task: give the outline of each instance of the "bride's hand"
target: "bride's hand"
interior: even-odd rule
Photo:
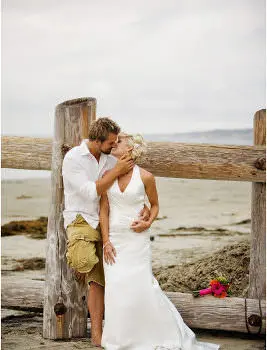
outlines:
[[[138,233],[143,232],[143,231],[148,229],[150,227],[150,223],[148,221],[140,220],[135,220],[137,221],[133,221],[130,227],[132,229],[136,232]]]
[[[115,261],[114,257],[116,257],[116,251],[114,247],[110,241],[108,242],[107,242],[103,249],[104,253],[104,259],[107,264],[111,264],[111,265],[116,262]]]

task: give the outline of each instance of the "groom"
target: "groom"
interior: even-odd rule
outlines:
[[[133,167],[134,163],[130,156],[123,156],[118,160],[114,157],[110,155],[112,148],[116,148],[120,128],[115,122],[108,118],[99,118],[90,125],[88,139],[82,141],[80,145],[73,148],[65,155],[63,162],[62,171],[64,186],[65,208],[63,213],[64,219],[64,226],[66,230],[68,239],[66,256],[68,263],[75,271],[76,279],[80,280],[86,278],[90,286],[88,298],[88,309],[90,314],[91,324],[91,340],[94,345],[101,345],[102,323],[104,312],[104,284],[105,286],[103,263],[103,250],[99,222],[99,200],[101,195],[107,191],[118,177],[130,171]],[[140,219],[146,220],[149,216],[149,211],[146,206],[140,214]],[[103,179],[102,177],[107,170],[110,170]]]

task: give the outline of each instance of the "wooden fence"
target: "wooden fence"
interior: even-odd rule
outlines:
[[[191,295],[182,293],[167,293],[180,310],[181,301],[186,301],[188,307],[183,308],[182,316],[192,326],[202,328],[227,329],[242,331],[246,330],[246,320],[252,324],[251,315],[260,313],[256,299],[261,300],[263,312],[262,317],[263,324],[261,332],[265,332],[265,312],[266,282],[265,278],[266,252],[265,230],[266,224],[265,198],[266,178],[266,110],[260,110],[255,113],[254,120],[254,146],[155,142],[148,142],[148,153],[137,163],[157,176],[198,179],[238,181],[252,181],[251,246],[249,284],[249,299],[245,300],[239,298],[219,300],[212,300],[208,298],[194,299]],[[82,139],[87,137],[89,125],[96,117],[96,100],[92,98],[83,98],[64,102],[56,107],[55,120],[55,132],[53,140],[46,138],[12,137],[2,137],[2,168],[9,168],[43,170],[52,170],[51,180],[52,194],[47,234],[46,275],[44,299],[44,321],[43,334],[45,338],[54,339],[65,339],[85,336],[87,323],[87,288],[77,283],[66,263],[66,235],[64,230],[62,213],[64,206],[64,196],[61,170],[62,162],[66,149],[79,144]],[[249,305],[245,316],[245,301]],[[225,311],[218,314],[217,307]],[[203,316],[207,313],[207,307],[209,315],[208,319]]]

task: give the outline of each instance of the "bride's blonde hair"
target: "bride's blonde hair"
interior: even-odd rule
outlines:
[[[141,134],[133,134],[121,133],[121,137],[125,137],[127,138],[128,144],[132,149],[130,153],[131,157],[132,155],[133,160],[137,160],[140,157],[147,152],[147,145],[144,139]]]

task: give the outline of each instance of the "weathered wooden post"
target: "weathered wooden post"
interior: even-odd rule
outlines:
[[[82,285],[75,281],[73,274],[66,262],[65,254],[66,250],[66,235],[63,224],[64,194],[63,190],[62,169],[62,163],[64,155],[63,145],[75,146],[84,138],[88,138],[88,131],[90,123],[96,118],[96,99],[92,98],[81,98],[60,103],[56,108],[55,117],[55,131],[52,148],[51,184],[52,194],[52,201],[48,220],[47,239],[46,266],[46,277],[44,295],[43,334],[44,338],[53,339],[66,339],[74,337],[82,337],[86,336],[87,321],[87,285]]]
[[[249,281],[248,298],[255,298],[264,299],[266,296],[266,182],[252,182],[251,213],[251,241],[250,264]],[[260,110],[255,113],[254,120],[254,145],[259,145],[266,146],[266,110]],[[266,167],[266,158],[258,158],[255,164],[256,168],[265,171]]]

